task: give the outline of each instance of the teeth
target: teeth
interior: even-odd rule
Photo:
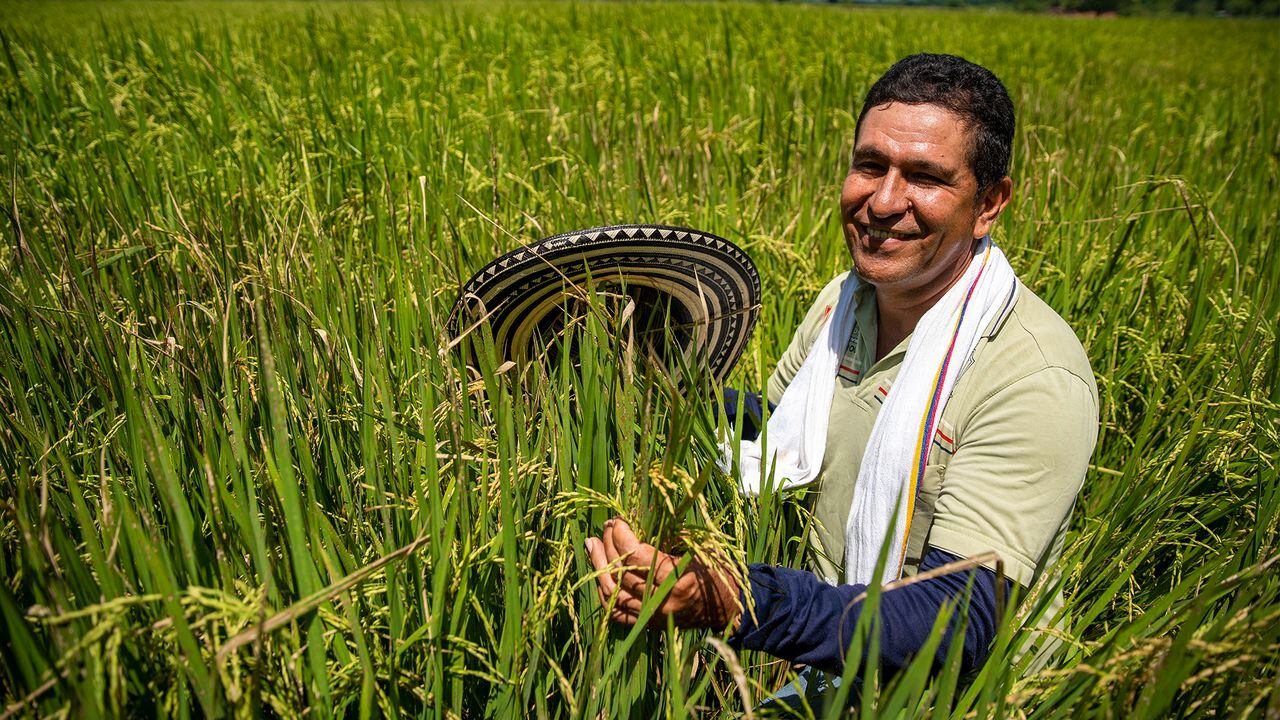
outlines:
[[[894,234],[893,232],[880,230],[873,228],[868,228],[868,233],[871,238],[880,240],[893,239],[901,239],[909,236]]]

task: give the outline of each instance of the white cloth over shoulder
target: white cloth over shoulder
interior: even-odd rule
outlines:
[[[845,583],[888,583],[901,575],[916,490],[927,459],[930,441],[956,382],[985,331],[1012,308],[1018,288],[1017,278],[1003,253],[987,238],[981,240],[965,273],[917,323],[897,377],[873,426],[856,482],[846,532]],[[827,441],[829,419],[839,364],[855,321],[856,294],[863,281],[850,273],[809,352],[767,422],[760,440],[740,442],[738,474],[740,490],[754,496],[771,482],[774,492],[806,485],[818,477]],[[884,571],[878,579],[873,576],[882,544],[889,543]],[[727,442],[722,448],[721,467],[730,472],[733,448]]]

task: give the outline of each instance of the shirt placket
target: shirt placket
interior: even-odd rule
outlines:
[[[863,342],[859,328],[855,327],[851,333],[841,360],[838,373],[840,377],[855,385],[860,384],[865,370],[862,363],[862,346]]]
[[[856,386],[866,379],[873,363],[869,348],[874,348],[874,297],[870,296],[868,290],[862,290],[864,294],[859,297],[859,304],[853,329],[847,341],[838,372],[839,377]]]

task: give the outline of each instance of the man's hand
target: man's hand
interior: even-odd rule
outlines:
[[[637,622],[644,598],[653,593],[676,569],[682,558],[659,551],[650,544],[640,543],[627,523],[618,517],[605,522],[602,538],[591,537],[586,540],[586,549],[596,570],[603,571],[597,578],[601,601],[607,608],[616,592],[616,598],[610,616],[614,622],[631,625]],[[726,568],[708,565],[694,557],[649,621],[652,627],[664,627],[666,615],[672,616],[676,626],[684,628],[706,628],[719,631],[736,624],[740,613],[738,585]]]

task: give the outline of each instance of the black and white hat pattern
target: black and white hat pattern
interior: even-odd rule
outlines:
[[[699,358],[714,379],[723,381],[745,348],[759,311],[760,282],[756,268],[748,256],[733,243],[709,233],[681,227],[637,224],[595,228],[557,235],[507,253],[482,268],[462,288],[450,319],[450,334],[454,337],[487,315],[496,350],[507,359],[519,361],[526,357],[533,342],[563,319],[566,305],[573,303],[574,291],[590,282],[597,290],[623,291],[636,303],[638,316],[661,317],[689,358]]]

